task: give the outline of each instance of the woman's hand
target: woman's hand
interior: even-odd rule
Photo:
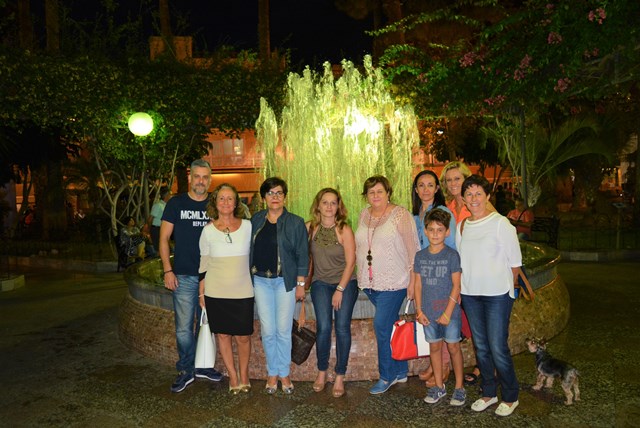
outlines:
[[[295,288],[295,297],[296,301],[302,301],[306,298],[305,297],[306,292],[305,287],[297,286]]]
[[[203,294],[202,293],[199,297],[199,304],[202,309],[206,308],[205,307],[205,298]]]
[[[333,294],[332,299],[332,303],[333,309],[337,311],[338,310],[340,309],[343,296],[343,292],[336,290]]]

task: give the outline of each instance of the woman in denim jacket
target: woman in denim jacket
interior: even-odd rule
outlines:
[[[260,187],[260,196],[266,201],[267,209],[258,212],[251,218],[252,228],[252,236],[250,262],[254,286],[255,300],[261,327],[261,336],[266,359],[268,376],[265,392],[273,395],[276,391],[279,378],[284,394],[292,394],[294,388],[289,376],[291,360],[291,334],[295,303],[305,299],[305,278],[308,274],[309,261],[307,229],[302,218],[287,211],[284,205],[288,189],[285,181],[277,177],[272,177],[265,180]]]

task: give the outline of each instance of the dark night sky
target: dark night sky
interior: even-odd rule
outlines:
[[[270,0],[270,8],[271,48],[291,49],[293,63],[320,64],[326,60],[337,63],[345,57],[360,62],[363,54],[371,53],[371,38],[363,33],[372,27],[371,18],[364,20],[355,20],[335,8],[333,0]],[[185,14],[194,33],[196,49],[212,51],[221,44],[231,45],[240,49],[252,49],[257,51],[258,0],[172,0],[171,7]]]

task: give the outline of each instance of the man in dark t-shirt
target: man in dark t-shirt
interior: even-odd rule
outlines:
[[[199,241],[202,230],[209,220],[206,213],[209,196],[208,191],[211,180],[211,168],[206,161],[200,159],[193,162],[190,169],[188,193],[179,194],[168,201],[162,216],[159,249],[163,267],[164,284],[166,288],[172,291],[175,314],[176,339],[179,358],[176,364],[178,376],[171,387],[172,392],[181,392],[194,381],[194,377],[205,378],[216,382],[222,380],[222,375],[213,369],[195,369],[195,357],[197,328],[194,332],[194,321],[200,317],[199,294],[199,275],[198,271],[200,258]],[[173,233],[175,243],[174,250],[174,265],[171,266],[169,241]]]

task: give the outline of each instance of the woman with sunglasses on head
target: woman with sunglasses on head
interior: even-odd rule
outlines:
[[[250,391],[249,370],[249,361],[251,350],[251,336],[253,332],[254,306],[254,294],[249,269],[249,256],[251,237],[251,223],[247,220],[243,220],[244,211],[236,190],[231,184],[223,183],[215,188],[211,194],[207,208],[207,214],[211,220],[203,229],[200,239],[200,251],[201,257],[199,270],[201,278],[199,287],[199,302],[201,307],[206,308],[207,315],[212,332],[216,334],[220,353],[229,376],[229,391],[233,394]],[[232,347],[232,338],[235,338],[238,356],[238,372],[235,366]]]
[[[250,263],[254,286],[255,300],[261,327],[261,336],[267,364],[267,381],[265,389],[268,394],[275,394],[280,379],[284,394],[293,394],[294,388],[289,376],[291,361],[291,336],[295,302],[305,300],[305,281],[309,267],[308,234],[303,218],[286,211],[285,203],[288,190],[287,183],[279,177],[266,178],[260,187],[260,195],[267,205],[266,209],[258,212],[251,218],[252,234]]]
[[[461,191],[464,180],[472,174],[469,168],[464,162],[458,161],[451,161],[444,166],[440,176],[440,181],[442,189],[447,201],[447,206],[455,218],[456,225],[460,224],[464,219],[472,215],[465,202]],[[474,385],[478,382],[480,374],[480,370],[476,365],[471,373],[465,373],[465,385],[468,386]],[[463,310],[463,331],[466,337],[471,337],[470,327]],[[496,210],[488,199],[486,202],[488,211],[496,212]]]
[[[313,277],[311,287],[311,293],[317,325],[316,349],[318,373],[312,389],[316,392],[321,392],[325,388],[331,345],[332,320],[335,318],[336,352],[335,377],[332,394],[336,399],[344,395],[344,381],[351,345],[351,320],[354,307],[359,292],[354,274],[355,262],[355,243],[354,234],[350,226],[346,224],[347,212],[339,192],[331,188],[324,188],[318,192],[310,210],[312,219],[308,224],[311,239],[310,246],[313,262]]]

